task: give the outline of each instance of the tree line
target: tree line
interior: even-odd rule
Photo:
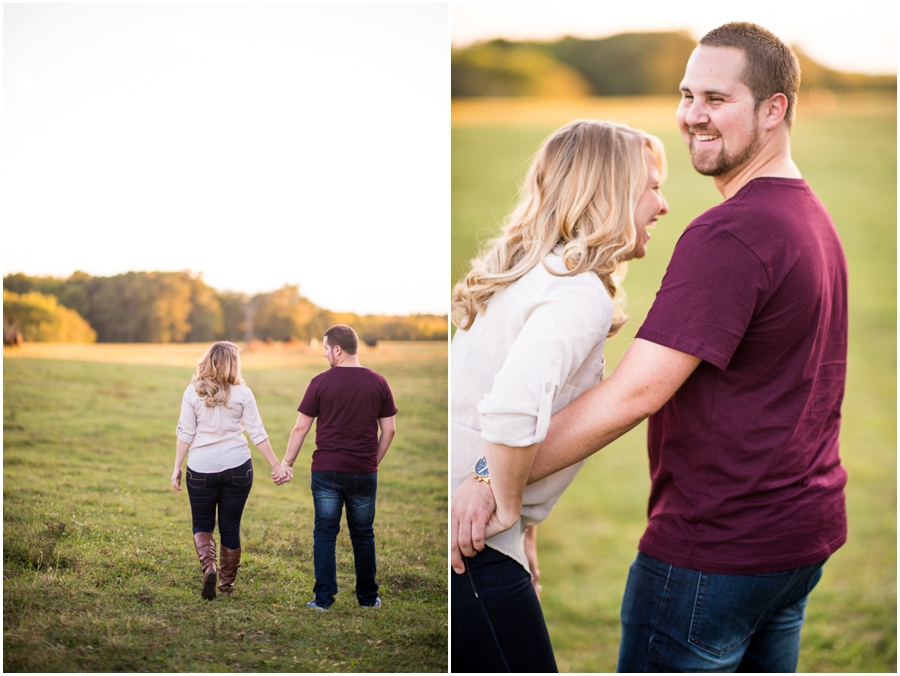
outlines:
[[[601,39],[584,39],[568,37],[552,42],[515,42],[499,39],[453,50],[451,58],[451,93],[453,97],[520,96],[603,96],[668,95],[677,93],[686,63],[697,42],[686,32],[657,32],[653,33],[625,33]],[[795,47],[802,73],[801,90],[819,88],[842,90],[863,88],[896,90],[897,76],[873,76],[835,71],[819,64]]]
[[[301,294],[298,286],[287,285],[278,290],[254,295],[218,291],[205,284],[200,276],[182,272],[130,272],[110,277],[94,277],[79,271],[67,278],[32,277],[19,273],[4,277],[3,329],[5,337],[19,335],[25,340],[61,342],[152,343],[268,340],[283,341],[320,339],[327,327],[340,323],[352,325],[364,341],[371,345],[380,340],[447,340],[447,316],[430,315],[392,316],[337,313],[320,308]]]

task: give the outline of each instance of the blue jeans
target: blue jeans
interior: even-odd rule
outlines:
[[[376,580],[376,554],[373,528],[377,487],[377,473],[367,474],[329,472],[312,472],[311,488],[313,497],[315,514],[314,543],[315,599],[318,605],[326,608],[333,604],[337,590],[335,551],[336,539],[340,529],[342,509],[346,505],[347,523],[354,553],[357,601],[362,606],[371,606],[376,602],[379,586]]]
[[[451,667],[454,673],[496,673],[500,672],[543,673],[554,673],[558,671],[549,636],[538,599],[527,571],[515,560],[489,547],[485,548],[474,557],[464,559],[466,570],[462,575],[451,571]]]
[[[639,552],[630,570],[622,605],[622,633],[617,668],[618,672],[795,672],[798,662],[801,632],[808,595],[821,578],[824,561],[800,568],[769,574],[738,575],[712,574],[670,565]]]
[[[248,460],[240,466],[215,473],[199,473],[188,467],[186,471],[186,484],[192,513],[193,533],[214,532],[218,510],[220,540],[222,545],[230,549],[240,548],[240,525],[242,514],[252,486],[253,478],[252,460]]]

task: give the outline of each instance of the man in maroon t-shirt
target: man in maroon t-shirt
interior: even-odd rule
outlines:
[[[845,473],[837,451],[846,373],[848,323],[846,262],[834,225],[791,159],[789,141],[800,76],[796,55],[774,35],[756,25],[736,21],[709,32],[700,42],[687,64],[677,119],[696,171],[711,177],[726,201],[694,220],[681,236],[649,315],[613,375],[553,417],[548,435],[537,452],[529,482],[584,459],[650,416],[648,441],[652,482],[647,527],[629,576],[623,601],[618,671],[796,671],[807,595],[819,580],[824,562],[846,540]],[[462,555],[474,555],[475,536],[458,542]],[[482,487],[472,501],[490,503]]]
[[[391,391],[384,377],[360,365],[357,358],[358,340],[356,332],[347,325],[336,325],[326,330],[323,342],[330,369],[312,379],[298,409],[299,415],[291,434],[283,464],[292,468],[314,419],[318,418],[316,433],[316,449],[313,454],[311,487],[315,512],[314,544],[315,598],[306,605],[312,609],[325,610],[333,604],[337,592],[335,546],[341,518],[342,508],[346,507],[348,528],[354,552],[357,600],[362,607],[379,607],[373,523],[374,523],[378,467],[388,450],[395,434],[394,416],[397,412]]]

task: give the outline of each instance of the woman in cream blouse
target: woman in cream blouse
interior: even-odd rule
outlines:
[[[184,392],[177,430],[175,466],[171,478],[172,488],[181,492],[183,461],[187,457],[186,481],[191,507],[195,547],[203,573],[201,595],[206,600],[215,599],[217,575],[219,593],[228,597],[232,593],[241,558],[240,521],[253,481],[253,470],[249,446],[244,435],[245,430],[271,467],[274,481],[280,485],[290,480],[290,470],[276,459],[258,411],[254,396],[241,377],[239,347],[227,340],[212,344],[201,359],[191,382]],[[221,542],[217,566],[214,532],[217,516]]]
[[[546,435],[551,415],[603,378],[605,341],[627,321],[619,306],[617,272],[624,261],[644,256],[649,236],[646,229],[668,210],[659,188],[666,169],[661,141],[640,131],[609,122],[582,120],[567,124],[543,142],[526,177],[519,204],[506,220],[502,233],[472,265],[471,273],[453,289],[452,318],[458,328],[451,348],[451,481],[454,489],[465,481],[489,480],[497,505],[485,548],[451,575],[452,667],[455,672],[552,672],[557,668],[530,571],[537,564],[535,551],[526,552],[526,538],[533,543],[533,526],[546,517],[581,465],[572,466],[525,488],[536,447]]]

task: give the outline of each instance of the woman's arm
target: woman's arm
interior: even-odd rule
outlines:
[[[175,464],[171,480],[173,489],[177,491],[181,491],[182,465],[190,447],[190,444],[180,439],[176,439],[176,451]]]
[[[291,477],[291,473],[289,468],[279,462],[274,453],[268,438],[267,438],[255,444],[257,448],[270,465],[273,478],[278,485],[290,481]]]
[[[509,529],[516,524],[521,513],[525,485],[537,447],[534,443],[525,447],[511,447],[482,440],[490,478],[489,482],[478,481],[472,474],[453,489],[451,497],[450,537],[451,543],[451,566],[459,575],[465,571],[464,557],[472,557],[484,548],[486,539]]]
[[[483,446],[490,474],[490,481],[496,503],[497,518],[502,532],[512,527],[518,520],[521,514],[524,490],[537,448],[536,444],[523,447],[513,447],[489,442],[484,439]]]

